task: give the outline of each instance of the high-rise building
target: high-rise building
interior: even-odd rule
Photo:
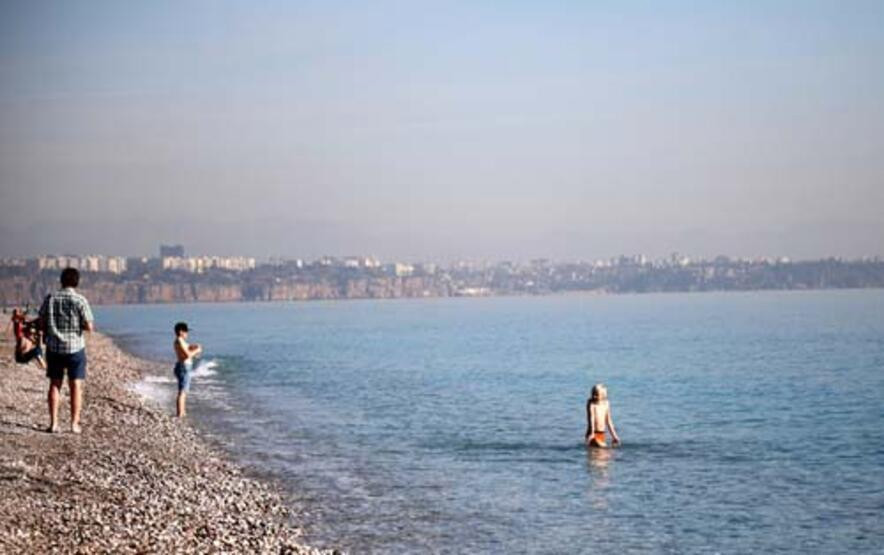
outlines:
[[[183,245],[160,245],[160,258],[171,257],[184,258],[184,249]]]

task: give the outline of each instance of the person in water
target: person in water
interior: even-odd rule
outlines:
[[[188,344],[187,339],[189,332],[188,325],[184,322],[179,322],[174,326],[174,330],[176,337],[173,346],[177,361],[174,369],[174,373],[177,379],[178,385],[178,392],[176,404],[178,418],[182,418],[186,416],[186,402],[187,394],[190,388],[191,377],[193,368],[193,360],[202,353],[202,349],[200,345],[196,344]]]
[[[613,445],[620,445],[620,440],[614,425],[607,393],[607,388],[601,383],[595,385],[592,389],[591,395],[587,402],[586,408],[587,412],[587,430],[585,436],[585,441],[588,446],[593,447],[607,447],[606,438],[606,429],[609,430],[613,441]]]
[[[35,359],[40,369],[45,369],[45,363],[43,357],[43,352],[40,346],[40,341],[39,332],[37,328],[38,320],[27,321],[27,309],[21,312],[18,308],[14,308],[12,312],[10,323],[12,327],[16,342],[14,354],[15,361],[20,364],[26,364]]]

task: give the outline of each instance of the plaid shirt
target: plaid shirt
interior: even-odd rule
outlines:
[[[93,321],[93,316],[88,300],[71,288],[64,288],[47,296],[40,310],[40,318],[46,333],[46,347],[49,352],[64,354],[76,353],[85,348],[85,341],[83,335],[83,331],[87,323]]]

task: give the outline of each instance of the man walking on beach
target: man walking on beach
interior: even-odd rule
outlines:
[[[44,333],[47,351],[47,376],[50,380],[48,399],[50,418],[50,425],[47,431],[53,433],[58,432],[58,414],[60,390],[63,385],[66,370],[71,396],[71,431],[77,434],[81,432],[80,421],[84,383],[86,376],[86,356],[84,332],[91,332],[94,328],[92,311],[87,300],[75,290],[79,284],[80,274],[75,268],[66,268],[61,275],[61,289],[47,296],[40,310],[40,320]]]

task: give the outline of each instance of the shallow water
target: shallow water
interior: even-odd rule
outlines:
[[[310,511],[307,539],[363,552],[457,551],[462,552],[588,552],[595,549],[640,552],[807,552],[882,551],[884,543],[884,311],[884,290],[852,291],[595,296],[105,307],[98,310],[98,324],[139,355],[168,360],[171,378],[171,327],[180,318],[192,324],[191,339],[204,343],[215,374],[196,377],[191,397],[197,423],[220,439],[248,466],[281,477],[292,489],[294,502]],[[597,381],[606,382],[623,448],[588,452],[582,445],[587,390]],[[153,392],[170,399],[174,385],[153,377]]]

